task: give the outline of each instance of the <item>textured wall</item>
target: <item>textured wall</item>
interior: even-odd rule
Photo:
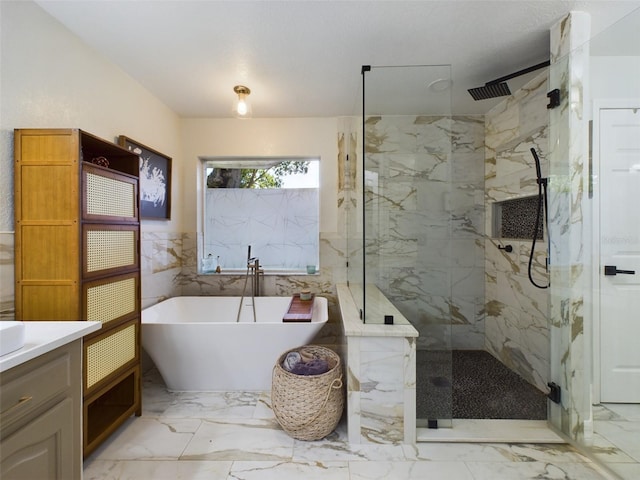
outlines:
[[[115,140],[119,134],[127,135],[168,155],[173,158],[173,221],[142,221],[143,241],[146,233],[154,231],[168,233],[178,230],[182,207],[181,154],[179,119],[172,111],[112,63],[99,55],[32,2],[0,2],[1,44],[0,136],[0,254],[0,308],[7,319],[13,317],[13,129],[18,128],[80,128],[107,140]],[[143,263],[143,269],[147,271],[152,267]],[[149,287],[143,277],[143,289]]]
[[[14,287],[14,236],[13,232],[0,232],[0,320],[7,319],[13,319],[15,314]]]

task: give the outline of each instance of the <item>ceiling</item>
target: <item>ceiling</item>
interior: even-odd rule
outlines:
[[[71,1],[41,0],[37,3],[96,51],[113,62],[182,117],[230,117],[234,84],[249,86],[254,117],[330,117],[356,114],[361,111],[362,85],[361,65],[386,66],[441,65],[437,67],[374,69],[365,75],[367,94],[392,99],[395,92],[403,92],[410,105],[418,84],[427,85],[439,79],[453,79],[450,91],[445,81],[435,84],[446,89],[428,89],[443,105],[425,107],[432,113],[444,107],[456,114],[484,114],[501,99],[474,101],[466,90],[549,59],[549,29],[571,9],[590,13],[594,36],[640,6],[640,1],[530,1],[518,0],[484,1],[477,0],[419,1],[297,1],[127,0]],[[513,92],[540,71],[507,81]]]

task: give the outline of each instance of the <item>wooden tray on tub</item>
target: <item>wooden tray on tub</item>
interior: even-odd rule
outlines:
[[[311,322],[312,318],[312,314],[315,296],[313,293],[309,300],[300,300],[300,294],[293,294],[287,313],[283,317],[283,322]]]

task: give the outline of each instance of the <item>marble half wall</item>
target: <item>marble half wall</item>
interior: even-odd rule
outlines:
[[[485,349],[514,371],[541,390],[546,391],[549,378],[549,363],[548,290],[535,287],[529,280],[528,266],[532,243],[530,238],[502,238],[496,228],[496,204],[502,201],[538,195],[534,159],[529,148],[535,148],[541,160],[543,176],[548,174],[548,115],[547,108],[548,74],[545,72],[537,76],[521,89],[488,112],[485,118],[485,229],[487,233],[485,241]],[[532,276],[540,286],[548,284],[546,242],[538,240],[536,244],[532,266]],[[510,252],[500,248],[510,244],[514,250]]]
[[[347,425],[349,442],[355,444],[414,444],[416,439],[416,339],[418,332],[375,286],[366,287],[374,292],[368,308],[379,312],[394,314],[394,325],[376,324],[365,324],[361,321],[352,293],[359,288],[340,284],[336,286],[339,299],[343,327],[347,345],[345,364],[347,407]]]

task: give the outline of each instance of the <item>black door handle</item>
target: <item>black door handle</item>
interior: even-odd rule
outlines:
[[[607,276],[614,276],[618,274],[627,274],[634,275],[636,271],[632,270],[618,270],[616,266],[606,265],[604,267],[604,275]]]

